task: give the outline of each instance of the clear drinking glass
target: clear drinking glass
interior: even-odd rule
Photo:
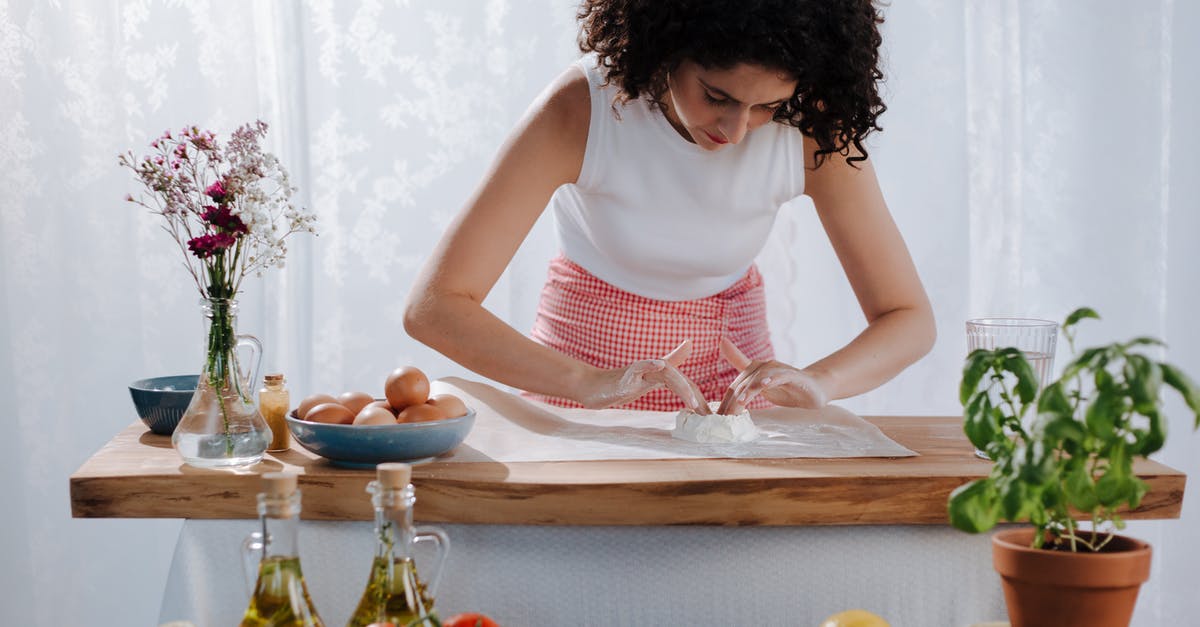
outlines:
[[[1039,319],[1015,317],[989,317],[966,320],[966,326],[968,353],[978,349],[993,350],[997,348],[1012,347],[1022,351],[1039,378],[1039,386],[1044,387],[1051,381],[1058,330],[1057,322]],[[976,449],[976,455],[984,459],[989,459],[983,451]]]

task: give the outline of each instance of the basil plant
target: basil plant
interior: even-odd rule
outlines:
[[[956,488],[947,502],[950,521],[955,528],[974,533],[988,531],[1002,519],[1010,522],[1027,521],[1036,527],[1032,548],[1100,551],[1125,524],[1116,512],[1123,506],[1137,508],[1148,487],[1133,471],[1133,460],[1146,457],[1163,447],[1167,431],[1160,392],[1165,385],[1181,395],[1200,429],[1200,388],[1180,369],[1147,356],[1143,351],[1164,345],[1157,338],[1139,337],[1129,341],[1088,348],[1067,364],[1061,376],[1039,391],[1037,374],[1021,352],[1015,348],[979,349],[967,356],[960,387],[960,400],[964,408],[964,430],[970,442],[987,454],[994,463],[988,476]],[[1083,319],[1100,317],[1090,308],[1079,308],[1067,317],[1061,328],[1074,354],[1075,325]],[[1081,529],[1076,521],[1090,519],[1090,529]]]

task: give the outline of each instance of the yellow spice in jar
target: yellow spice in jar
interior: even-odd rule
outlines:
[[[264,386],[259,393],[259,410],[272,432],[272,439],[267,451],[272,452],[287,451],[290,447],[290,434],[285,419],[290,403],[289,393],[285,386],[284,376],[280,374],[269,374],[264,377]]]

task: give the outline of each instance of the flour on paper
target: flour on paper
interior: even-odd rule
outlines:
[[[676,415],[675,427],[671,434],[673,438],[704,444],[719,444],[751,442],[759,438],[759,432],[747,410],[735,415],[726,415],[714,413],[702,415],[685,408]]]

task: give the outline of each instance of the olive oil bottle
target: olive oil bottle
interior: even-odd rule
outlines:
[[[363,627],[375,623],[432,627],[437,624],[433,597],[448,548],[448,539],[441,530],[430,527],[413,528],[412,509],[415,502],[414,488],[410,483],[411,467],[406,464],[390,463],[377,465],[377,479],[368,485],[367,492],[371,494],[375,512],[376,549],[365,589],[358,605],[347,625],[351,627]],[[423,542],[432,543],[437,551],[428,585],[419,578],[413,557],[413,546]]]
[[[296,474],[264,473],[262,477],[264,491],[258,495],[258,510],[262,530],[251,535],[242,547],[249,573],[257,560],[257,575],[249,604],[241,623],[241,627],[325,627],[313,605],[305,584],[298,554],[297,534],[301,507]]]

